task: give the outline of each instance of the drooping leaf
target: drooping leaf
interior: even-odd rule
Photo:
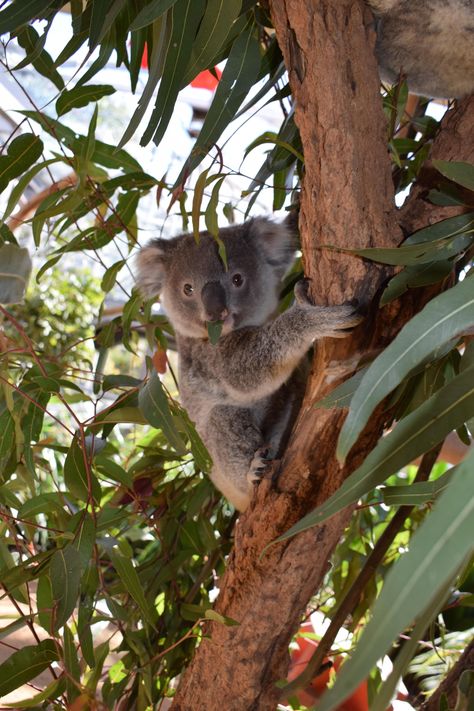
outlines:
[[[137,30],[150,24],[162,15],[175,4],[178,0],[151,0],[138,14],[135,18],[130,27],[131,30]]]
[[[76,438],[74,439],[67,454],[64,466],[64,478],[67,489],[75,496],[81,500],[87,502],[91,496],[98,502],[101,494],[99,484],[91,469],[87,470],[83,451]]]
[[[76,605],[79,593],[81,574],[81,558],[79,553],[73,545],[67,545],[66,547],[56,550],[51,559],[50,568],[50,572],[53,602],[54,606],[54,628],[56,631],[64,625],[71,615]]]
[[[464,162],[459,162],[440,160],[433,160],[434,167],[443,175],[449,179],[471,190],[474,190],[474,165]]]
[[[145,619],[154,627],[156,620],[156,614],[147,601],[139,576],[131,560],[112,550],[110,556],[112,563],[124,585],[126,590],[136,602]]]
[[[318,711],[328,711],[335,708],[366,678],[377,661],[382,658],[398,635],[429,608],[432,602],[455,576],[464,562],[474,551],[474,540],[472,534],[472,523],[474,512],[474,480],[472,473],[474,453],[458,467],[453,480],[437,502],[433,510],[413,536],[408,553],[401,556],[388,573],[381,593],[375,604],[372,615],[359,640],[357,649],[338,673],[335,684],[319,701]]]
[[[59,659],[58,648],[53,639],[47,639],[40,642],[36,645],[26,646],[10,655],[7,660],[0,665],[0,697],[8,694],[34,678],[43,671],[51,664]]]
[[[81,693],[79,685],[80,679],[80,666],[73,634],[67,625],[64,625],[63,641],[64,663],[67,672],[66,687],[66,691],[68,701],[70,705]]]
[[[24,24],[37,17],[46,9],[53,4],[54,0],[14,0],[7,7],[0,12],[0,35],[4,34],[8,32],[12,32]]]
[[[31,61],[34,68],[38,73],[48,79],[60,90],[64,88],[64,81],[57,70],[51,57],[47,51],[43,49],[44,42],[46,38],[40,38],[34,27],[27,26],[17,35],[18,44],[24,49],[27,54],[26,60]],[[20,68],[17,65],[16,69]]]
[[[73,109],[83,107],[92,102],[96,102],[105,96],[115,93],[115,88],[110,85],[83,85],[77,86],[70,90],[66,90],[62,92],[57,100],[55,105],[58,116],[61,116]]]
[[[394,340],[376,359],[367,371],[352,399],[349,413],[340,434],[337,451],[338,459],[344,460],[366,423],[373,409],[420,363],[438,347],[474,325],[474,278],[468,277],[451,289],[431,300],[422,311],[409,321]]]
[[[242,0],[208,0],[205,12],[199,27],[199,30],[193,43],[191,57],[181,82],[182,87],[187,86],[197,74],[211,65],[224,45],[231,29],[233,23],[240,13]]]
[[[186,450],[183,440],[175,425],[168,401],[161,382],[156,373],[152,373],[149,379],[141,389],[139,395],[139,405],[142,412],[150,424],[162,430],[168,441],[178,454],[184,454]]]
[[[382,438],[360,466],[344,481],[342,485],[327,501],[308,514],[278,539],[283,540],[320,523],[360,498],[380,484],[389,476],[441,441],[454,429],[474,415],[474,366],[467,369],[450,381],[419,407],[401,420],[396,425],[386,436]]]
[[[8,147],[7,154],[0,156],[0,193],[4,190],[10,181],[14,178],[20,175],[32,165],[41,156],[43,149],[43,143],[39,137],[30,133],[25,133],[12,140]]]
[[[35,165],[22,175],[15,186],[10,193],[5,211],[2,217],[2,222],[8,219],[23,193],[31,182],[39,172],[50,165],[58,162],[59,158],[52,158]]]
[[[183,176],[188,174],[196,168],[207,153],[209,149],[219,138],[224,130],[234,118],[238,109],[253,85],[260,66],[260,55],[258,43],[254,36],[253,26],[249,25],[247,29],[239,35],[233,45],[212,102],[194,147],[177,182],[179,184]]]
[[[171,35],[162,76],[154,108],[147,127],[139,144],[146,145],[151,139],[158,146],[167,128],[173,112],[177,96],[181,87],[181,80],[189,59],[194,38],[204,10],[204,0],[176,0],[172,9],[172,26]]]

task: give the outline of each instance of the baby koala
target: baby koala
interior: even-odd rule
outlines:
[[[295,285],[295,302],[288,310],[275,317],[282,278],[294,260],[295,237],[288,222],[277,224],[265,218],[257,218],[240,225],[220,229],[219,236],[225,246],[228,269],[219,256],[217,243],[208,232],[201,232],[198,244],[192,234],[183,234],[171,239],[156,239],[141,250],[138,256],[137,284],[147,299],[159,293],[161,302],[175,330],[179,360],[180,397],[213,459],[211,480],[236,508],[243,511],[249,504],[254,483],[263,476],[270,458],[279,456],[285,445],[304,393],[304,377],[298,367],[314,340],[324,337],[343,337],[362,320],[352,304],[324,307],[312,305],[307,295],[307,282],[301,281]],[[207,323],[222,322],[222,333],[216,345],[209,342]]]
[[[375,15],[377,35],[376,49],[382,80],[397,82],[400,72],[406,73],[409,91],[423,96],[454,98],[474,92],[474,0],[367,0]]]

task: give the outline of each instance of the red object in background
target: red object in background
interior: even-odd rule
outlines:
[[[217,79],[208,69],[198,74],[192,81],[190,85],[193,87],[207,89],[211,91],[215,90],[218,84],[222,74],[222,72],[219,68],[215,67],[214,70],[217,75]]]
[[[291,658],[288,681],[295,679],[305,668],[318,645],[318,641],[305,637],[296,637],[297,648],[291,650]],[[322,696],[327,687],[332,670],[326,669],[312,679],[308,687],[295,693],[300,703],[309,706],[314,705],[315,701]],[[368,703],[367,682],[365,681],[334,711],[369,711]],[[323,663],[333,661],[333,669],[337,672],[343,660],[342,656],[338,656],[331,660],[325,658]],[[300,629],[300,633],[314,633],[312,622],[306,622]]]
[[[215,90],[223,72],[219,68],[215,67],[214,70],[217,76],[217,78],[208,70],[199,73],[192,81],[190,85],[195,88],[201,88],[213,91]],[[148,54],[147,47],[146,45],[142,56],[141,67],[147,69],[148,67]]]

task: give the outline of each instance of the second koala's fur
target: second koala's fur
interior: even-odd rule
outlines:
[[[329,307],[314,306],[307,297],[306,282],[299,282],[295,288],[296,302],[285,312],[275,317],[281,280],[294,258],[294,238],[287,224],[276,224],[262,217],[245,223],[220,230],[219,235],[225,246],[228,264],[227,271],[219,256],[216,242],[207,232],[201,233],[199,245],[190,233],[169,240],[157,239],[139,252],[137,282],[144,295],[150,297],[158,294],[175,330],[179,357],[180,396],[213,458],[212,481],[240,511],[249,505],[253,482],[258,481],[268,465],[268,458],[280,455],[304,393],[304,378],[297,368],[314,340],[325,336],[338,337],[346,335],[361,319],[351,304]],[[222,320],[222,334],[216,345],[209,343],[206,323]]]
[[[397,81],[401,71],[406,75],[410,91],[424,96],[454,98],[474,92],[474,0],[366,0],[376,16],[377,32],[376,52],[382,79],[393,83]]]

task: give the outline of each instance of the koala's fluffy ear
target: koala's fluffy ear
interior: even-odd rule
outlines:
[[[276,223],[266,218],[255,218],[249,222],[249,230],[251,235],[258,243],[267,261],[275,270],[278,275],[282,277],[292,264],[295,258],[295,253],[298,246],[297,234],[294,223],[287,219],[284,222]]]
[[[159,294],[162,290],[166,275],[168,261],[170,257],[172,249],[171,240],[157,239],[151,242],[140,250],[136,259],[136,283],[144,297],[148,299]]]

